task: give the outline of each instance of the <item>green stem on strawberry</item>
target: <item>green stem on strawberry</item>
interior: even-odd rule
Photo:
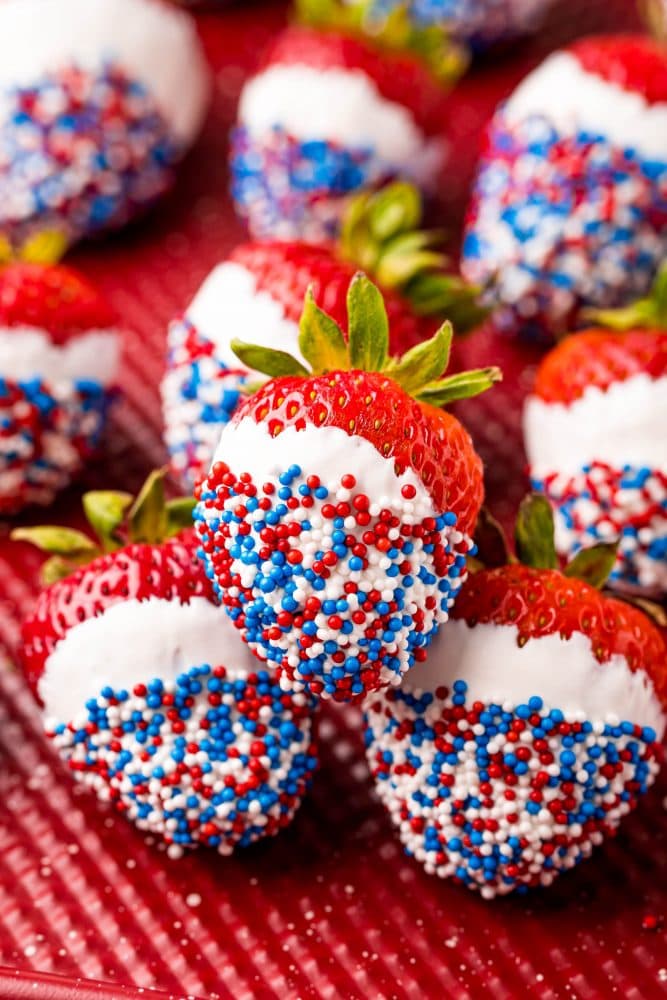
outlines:
[[[639,328],[667,330],[667,260],[659,268],[649,295],[627,306],[616,309],[601,310],[591,309],[587,310],[585,315],[591,320],[614,331],[621,332],[635,328]]]
[[[444,25],[420,26],[410,17],[408,5],[402,4],[379,17],[374,15],[374,5],[372,0],[354,0],[344,4],[337,0],[296,0],[295,6],[297,19],[303,24],[323,30],[333,30],[368,39],[376,46],[389,52],[400,53],[410,52],[419,58],[441,84],[451,87],[466,70],[470,57],[464,47],[454,41]]]
[[[339,242],[341,256],[357,265],[375,278],[382,287],[398,291],[411,305],[414,312],[421,316],[447,316],[459,334],[477,327],[487,318],[490,310],[479,303],[482,288],[467,283],[459,276],[446,273],[447,257],[435,248],[442,240],[441,232],[420,230],[423,213],[421,195],[415,186],[406,182],[397,181],[374,193],[361,193],[352,200],[343,218]]]
[[[516,562],[537,569],[555,570],[560,568],[560,562],[555,548],[553,511],[545,495],[532,493],[525,497],[520,505],[515,526],[515,542],[516,558],[512,555],[503,529],[484,507],[479,518],[475,539],[478,551],[477,560],[486,568],[494,568]],[[617,556],[618,542],[597,544],[581,551],[563,569],[564,575],[577,578],[600,590],[605,585],[613,568]]]
[[[383,297],[376,286],[360,271],[350,283],[347,298],[348,322],[348,338],[347,343],[340,327],[316,304],[311,289],[307,293],[299,327],[299,351],[311,368],[284,352],[245,343],[237,339],[232,340],[231,348],[244,365],[271,377],[320,375],[333,371],[362,370],[380,372],[388,376],[418,401],[441,408],[453,401],[473,397],[487,390],[503,378],[500,369],[494,366],[443,377],[448,365],[453,334],[451,323],[445,322],[430,340],[415,346],[398,359],[389,356],[389,325]]]
[[[0,234],[0,267],[19,261],[30,264],[56,265],[67,250],[68,241],[64,233],[57,230],[44,230],[30,236],[17,250],[5,234]]]
[[[518,562],[535,569],[560,570],[561,566],[555,549],[553,511],[546,497],[533,493],[525,497],[520,505],[515,526],[515,546],[517,557],[512,555],[503,529],[484,507],[480,512],[475,535],[477,556],[468,562],[472,573],[484,569],[492,569]],[[616,562],[618,550],[618,541],[598,543],[580,551],[561,569],[564,576],[578,579],[599,590],[605,591],[607,582]],[[639,608],[660,627],[667,627],[667,612],[659,605],[638,595],[613,591],[610,596]]]
[[[164,488],[165,470],[161,469],[151,473],[136,497],[121,491],[90,491],[82,496],[83,511],[94,537],[75,529],[52,525],[17,528],[11,534],[12,540],[31,543],[50,557],[44,564],[41,571],[42,583],[48,585],[66,577],[80,566],[87,564],[100,555],[118,550],[131,543],[157,544],[191,526],[195,499],[188,497],[166,500]]]

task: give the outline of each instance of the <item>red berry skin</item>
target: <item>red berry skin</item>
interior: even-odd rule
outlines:
[[[309,378],[285,377],[272,380],[243,402],[233,417],[233,424],[248,416],[265,425],[273,437],[289,426],[302,430],[309,426],[340,428],[350,435],[363,437],[385,458],[392,458],[397,476],[410,468],[423,482],[438,512],[453,511],[457,516],[458,529],[472,535],[483,497],[482,465],[468,434],[455,417],[445,411],[418,403],[384,374],[352,370],[335,372]],[[308,459],[304,454],[299,462],[307,471]]]
[[[452,618],[465,621],[470,627],[480,623],[516,626],[520,642],[557,633],[568,640],[575,631],[589,637],[594,656],[601,663],[608,662],[615,653],[624,656],[631,671],[643,670],[650,677],[662,706],[667,708],[667,650],[661,632],[644,613],[634,606],[606,595],[579,579],[567,577],[559,571],[536,569],[517,564],[511,564],[496,569],[482,571],[469,577],[463,586],[452,611]]]
[[[55,344],[62,345],[75,336],[93,329],[107,329],[113,327],[116,319],[114,312],[96,288],[82,275],[70,267],[25,263],[14,263],[0,269],[0,327],[33,327],[47,332]]]
[[[193,597],[203,597],[217,605],[212,587],[196,554],[198,542],[194,531],[189,530],[158,545],[133,543],[120,550],[99,557],[61,581],[54,583],[39,595],[34,610],[22,626],[22,665],[33,692],[37,695],[37,686],[49,656],[71,628],[102,613],[115,604],[134,599],[141,601],[154,597],[186,603]]]
[[[590,329],[567,337],[545,356],[537,370],[534,394],[546,402],[569,404],[581,397],[590,385],[605,391],[613,384],[644,373],[655,379],[667,375],[667,331],[647,329],[633,329],[622,333],[599,329]]]
[[[587,37],[573,44],[569,50],[578,60],[584,69],[625,90],[640,94],[651,104],[667,102],[667,49],[656,40],[644,35],[619,34]]]
[[[357,38],[331,30],[324,31],[300,26],[292,26],[281,32],[267,52],[263,68],[278,64],[301,65],[324,71],[331,69],[348,69],[363,73],[373,82],[381,95],[387,100],[407,108],[426,135],[436,135],[444,132],[446,117],[446,91],[420,59],[408,53],[388,52],[372,45],[368,39]]]
[[[318,305],[336,321],[343,331],[347,332],[347,314],[346,299],[350,282],[359,269],[356,265],[340,258],[335,244],[314,245],[302,242],[267,241],[242,244],[234,249],[228,259],[249,271],[254,277],[258,292],[265,292],[281,306],[287,319],[298,324],[303,308],[304,297],[310,285]],[[433,334],[436,324],[433,317],[417,317],[408,302],[392,290],[382,288],[389,321],[392,353],[400,354]]]

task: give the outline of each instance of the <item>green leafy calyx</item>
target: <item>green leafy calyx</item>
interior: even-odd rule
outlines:
[[[547,498],[540,494],[530,494],[521,502],[515,526],[515,540],[516,558],[512,555],[503,529],[484,507],[481,511],[475,535],[477,550],[477,561],[483,568],[492,569],[518,561],[522,564],[536,569],[557,570],[562,566],[555,549],[553,512]],[[597,544],[578,552],[562,570],[565,576],[579,579],[598,589],[604,587],[613,569],[617,556],[618,542]]]
[[[335,30],[366,39],[375,46],[389,52],[404,53],[409,52],[416,56],[442,85],[453,85],[466,69],[469,59],[467,51],[453,40],[445,25],[420,26],[410,14],[410,4],[404,1],[388,12],[378,12],[378,5],[371,0],[318,0],[296,0],[296,16],[301,23],[324,30]]]
[[[473,397],[487,390],[502,377],[500,369],[493,367],[468,371],[443,378],[448,365],[453,331],[448,321],[443,324],[431,339],[416,346],[400,357],[391,357],[389,353],[389,323],[382,296],[377,287],[360,271],[350,283],[347,296],[348,334],[347,340],[338,324],[316,304],[311,288],[307,292],[299,329],[299,351],[309,367],[286,353],[233,340],[230,345],[243,364],[252,369],[273,377],[288,375],[302,377],[343,370],[360,370],[384,373],[411,395],[421,402],[440,407],[457,400]]]
[[[667,260],[661,266],[655,278],[649,295],[627,306],[616,309],[603,310],[589,309],[585,314],[587,319],[617,332],[621,332],[637,328],[667,330]]]
[[[409,301],[414,312],[420,316],[436,315],[449,318],[459,334],[481,325],[490,311],[480,304],[481,289],[446,271],[447,257],[437,249],[442,240],[441,232],[420,230],[423,212],[421,196],[414,185],[399,180],[374,193],[361,193],[352,199],[343,218],[339,240],[339,251],[342,257],[373,276],[382,287],[399,291],[402,297]]]
[[[31,543],[51,557],[44,564],[41,571],[44,584],[48,585],[71,574],[77,568],[87,564],[100,555],[115,551],[131,543],[142,542],[156,545],[191,525],[195,499],[188,497],[166,500],[164,486],[165,470],[157,470],[151,473],[136,497],[121,491],[90,491],[83,495],[82,502],[83,510],[94,537],[75,529],[52,525],[18,528],[11,533],[12,540]]]

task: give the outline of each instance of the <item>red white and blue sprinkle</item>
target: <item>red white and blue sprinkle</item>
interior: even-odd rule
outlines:
[[[239,369],[230,369],[218,358],[215,345],[184,316],[170,323],[168,334],[167,370],[161,386],[161,391],[165,424],[165,439],[170,455],[172,471],[186,491],[192,492],[196,484],[209,468],[223,427],[231,418],[242,396],[242,388],[247,379],[247,373]]]
[[[214,582],[223,605],[252,651],[278,669],[282,686],[340,700],[357,699],[376,687],[396,682],[417,661],[422,660],[431,640],[445,620],[466,575],[467,555],[475,549],[471,540],[456,528],[456,514],[447,511],[437,516],[410,483],[403,487],[403,507],[383,508],[359,490],[354,475],[342,475],[338,489],[330,491],[316,475],[306,475],[297,463],[258,485],[247,472],[236,476],[224,462],[217,462],[201,485],[195,518],[209,577]]]
[[[615,717],[589,720],[580,713],[569,714],[544,703],[538,692],[522,704],[471,702],[464,679],[430,693],[388,689],[371,697],[366,704],[366,738],[368,759],[378,791],[407,850],[429,873],[451,878],[489,898],[533,886],[550,884],[559,873],[575,866],[615,830],[655,779],[662,753],[655,731]]]
[[[542,17],[554,0],[375,0],[370,9],[370,16],[376,19],[385,17],[398,8],[406,8],[410,18],[418,27],[445,26],[455,38],[467,42],[477,51],[483,50],[492,44],[507,40],[537,28]]]
[[[298,237],[314,241],[326,240],[336,235],[341,218],[350,197],[361,189],[377,188],[395,175],[390,166],[379,159],[372,148],[350,148],[325,140],[300,141],[278,126],[261,138],[253,137],[244,126],[236,126],[231,137],[231,192],[238,213],[247,223],[251,234],[258,238],[276,237],[285,239]]]
[[[56,493],[66,485],[98,447],[112,396],[109,390],[93,379],[81,379],[71,382],[61,381],[55,386],[39,377],[17,381],[0,378],[0,513],[11,514],[28,504],[46,505],[52,501]]]
[[[667,162],[643,158],[635,149],[617,147],[601,135],[580,132],[572,136],[560,135],[547,118],[536,114],[518,122],[510,122],[501,108],[492,121],[468,213],[461,266],[468,280],[490,286],[489,298],[500,307],[494,317],[501,328],[512,331],[519,327],[542,336],[545,327],[552,333],[567,326],[581,305],[614,306],[645,293],[660,262],[667,252]]]
[[[18,248],[37,230],[58,230],[71,241],[124,223],[137,211],[149,205],[172,184],[174,164],[183,152],[145,87],[125,74],[122,68],[111,63],[95,74],[70,65],[44,76],[32,85],[19,87],[3,95],[3,118],[0,124],[0,231]]]
[[[556,524],[556,543],[560,553],[569,558],[581,549],[602,541],[609,542],[619,538],[618,560],[611,576],[611,584],[627,585],[661,593],[667,592],[667,472],[627,464],[621,469],[596,461],[584,466],[577,474],[569,475],[555,472],[542,479],[532,479],[532,488],[547,495],[554,508]]]
[[[311,782],[317,763],[311,730],[313,703],[305,694],[285,694],[265,668],[242,678],[221,666],[191,666],[172,682],[156,678],[136,685],[132,691],[104,688],[73,721],[47,721],[47,733],[75,777],[142,829],[165,839],[170,856],[179,857],[185,849],[204,844],[224,855],[278,832],[289,824]]]

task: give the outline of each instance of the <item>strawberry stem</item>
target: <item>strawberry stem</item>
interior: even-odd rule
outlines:
[[[490,311],[479,303],[482,288],[468,284],[457,275],[444,273],[447,257],[434,247],[442,241],[442,232],[419,230],[423,212],[421,196],[415,185],[400,181],[392,183],[375,193],[362,193],[352,199],[343,219],[339,242],[340,256],[357,265],[376,279],[382,287],[396,290],[409,301],[415,314],[423,316],[433,315],[450,318],[459,333],[466,332],[483,323]]]
[[[101,554],[115,551],[130,543],[144,542],[151,544],[158,544],[190,526],[196,501],[191,496],[165,500],[164,483],[166,472],[161,469],[151,473],[136,498],[126,492],[102,491],[90,491],[83,495],[82,506],[95,538],[75,529],[51,525],[17,528],[10,534],[11,540],[28,542],[49,555],[41,570],[42,581],[46,586],[67,576],[77,568],[88,563]]]
[[[349,338],[347,342],[339,325],[315,303],[311,288],[307,292],[300,324],[299,345],[302,355],[311,367],[309,372],[297,359],[282,351],[232,340],[231,348],[247,367],[271,377],[292,376],[305,377],[343,370],[375,371],[384,373],[416,399],[440,407],[457,400],[473,397],[485,391],[502,378],[501,369],[493,367],[463,372],[442,379],[449,361],[453,332],[450,322],[445,322],[431,338],[411,349],[401,357],[390,357],[388,353],[389,325],[383,298],[376,286],[361,271],[351,280],[347,297]]]
[[[411,18],[408,4],[402,4],[387,13],[377,16],[377,5],[371,0],[354,0],[344,3],[339,0],[296,0],[296,15],[300,22],[319,29],[338,31],[365,39],[371,44],[386,51],[402,53],[411,52],[425,65],[443,86],[452,86],[467,68],[468,55],[464,48],[453,41],[444,25],[420,26]]]
[[[658,271],[652,286],[649,295],[627,306],[616,309],[601,310],[591,309],[586,310],[585,315],[588,319],[614,331],[621,332],[636,328],[643,328],[667,330],[667,261],[664,261]]]

